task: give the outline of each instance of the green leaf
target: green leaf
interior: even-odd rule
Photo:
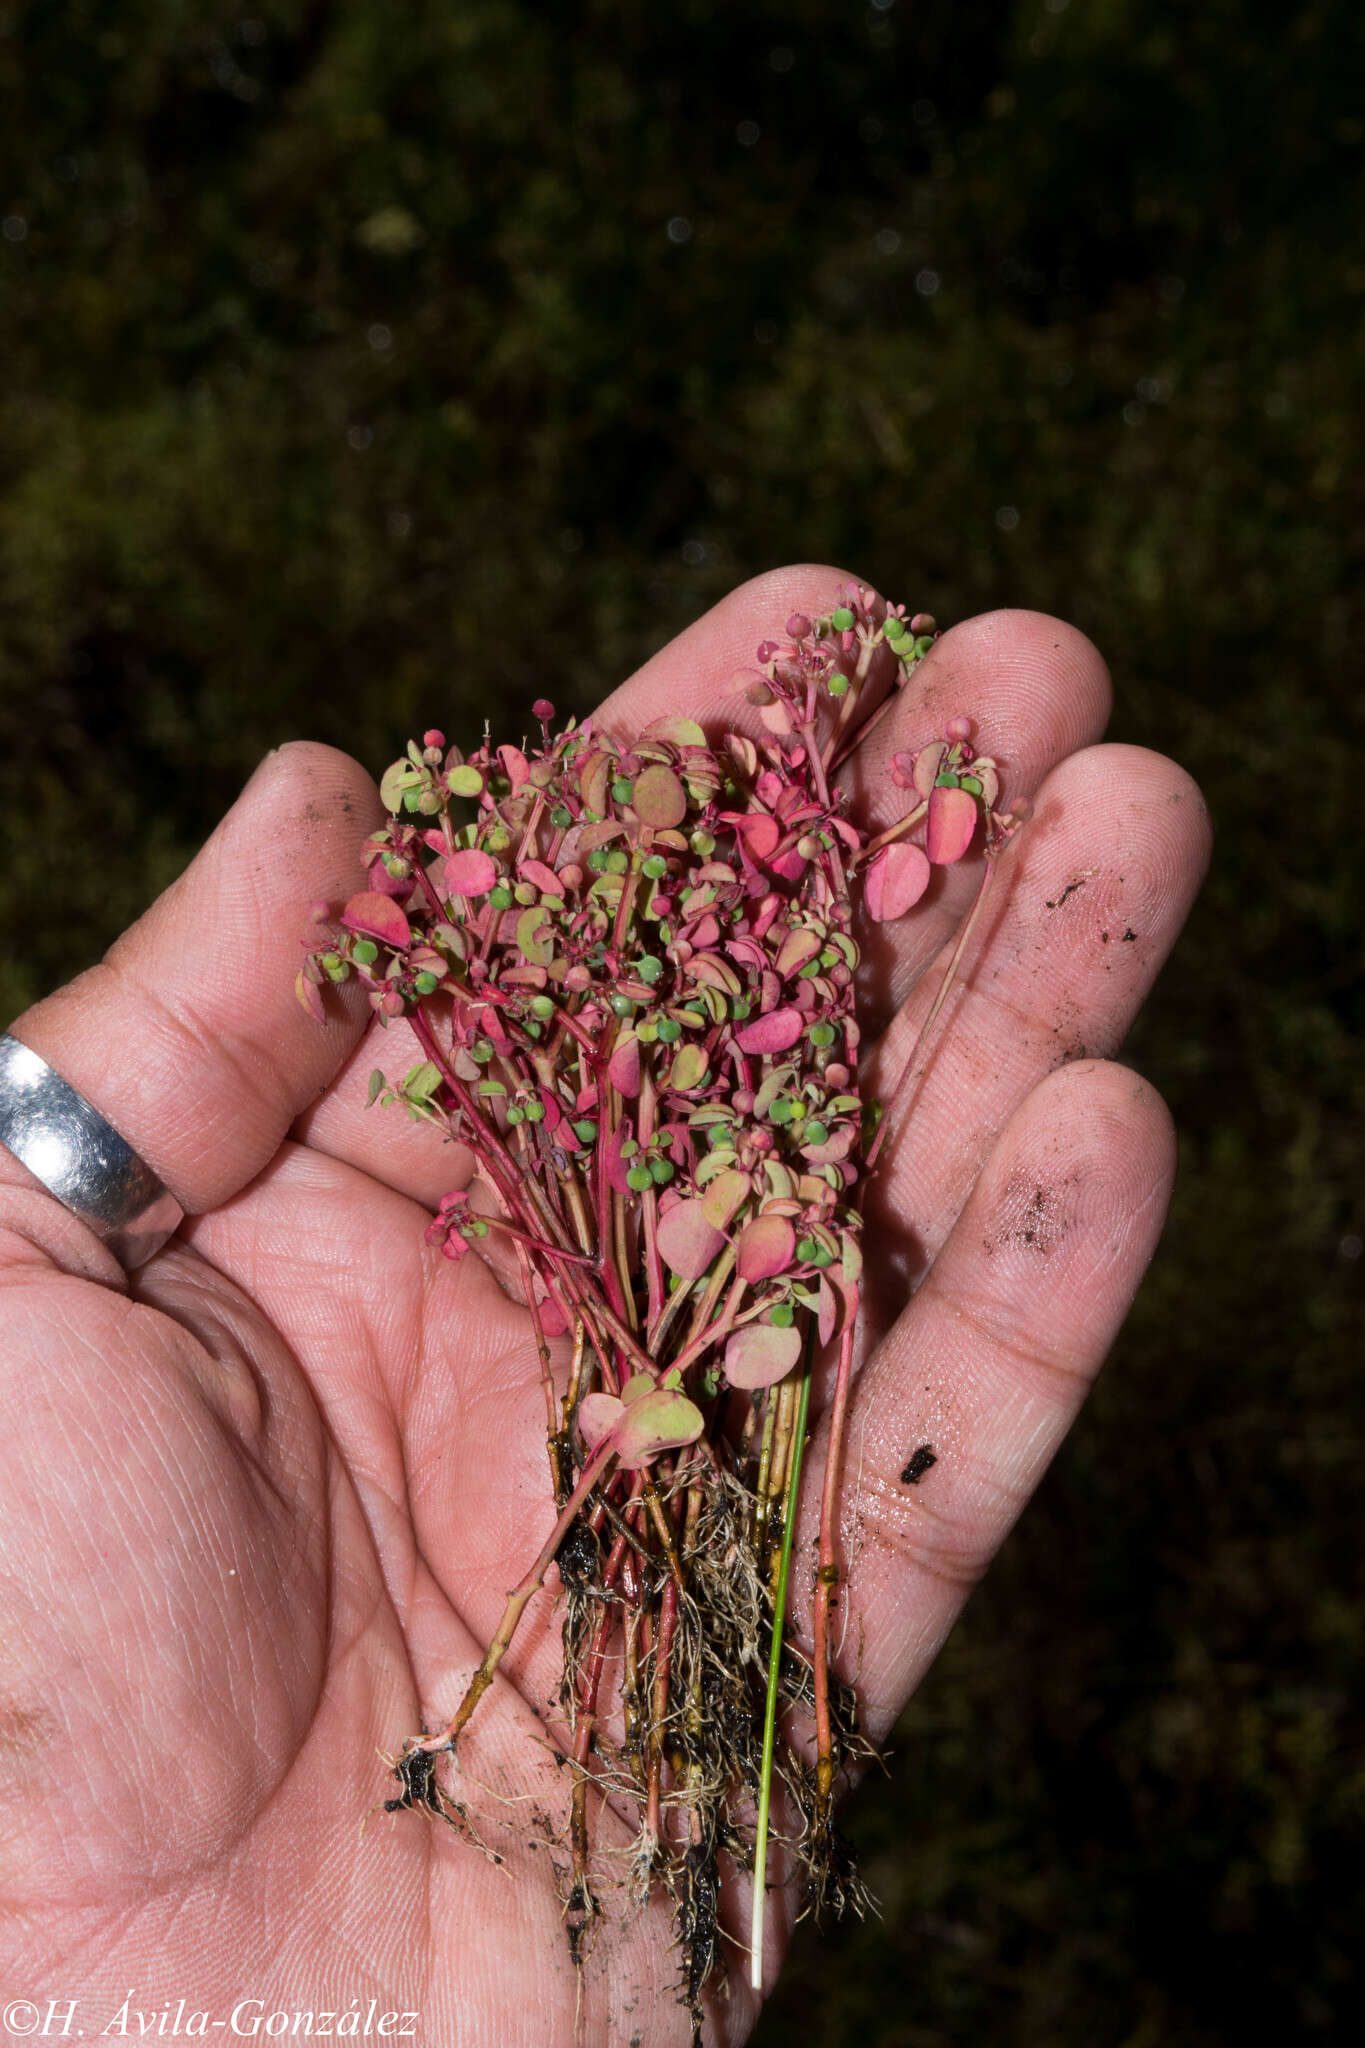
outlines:
[[[677,746],[706,746],[706,736],[699,724],[689,718],[678,716],[665,716],[653,722],[645,728],[642,738],[662,740]]]
[[[381,799],[389,811],[396,814],[403,808],[406,795],[417,787],[422,778],[420,772],[405,758],[394,762],[385,772],[380,783]]]
[[[426,1102],[440,1086],[442,1078],[439,1070],[433,1062],[421,1062],[409,1072],[402,1085],[402,1093],[410,1102]]]
[[[689,1042],[682,1046],[674,1058],[669,1069],[668,1084],[671,1088],[681,1091],[689,1091],[703,1084],[709,1070],[705,1051],[701,1043]]]
[[[516,942],[523,956],[529,963],[540,966],[548,965],[554,953],[553,932],[541,906],[533,906],[522,913],[517,922],[516,931]]]

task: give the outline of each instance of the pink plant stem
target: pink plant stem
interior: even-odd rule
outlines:
[[[830,1667],[829,1621],[832,1601],[841,1576],[835,1556],[835,1526],[838,1508],[842,1450],[852,1370],[854,1329],[857,1315],[858,1289],[848,1289],[840,1347],[840,1356],[830,1416],[829,1435],[820,1513],[818,1562],[813,1623],[813,1668],[817,1746],[816,1791],[821,1805],[828,1804],[832,1794],[835,1762],[829,1695]]]
[[[735,1248],[730,1244],[720,1255],[709,1279],[701,1301],[696,1307],[685,1344],[685,1350],[690,1350],[707,1331],[722,1290],[735,1264]],[[667,1301],[658,1330],[653,1333],[652,1341],[656,1350],[661,1342],[663,1332],[687,1300],[687,1290],[681,1288]]]
[[[642,1488],[644,1503],[658,1533],[668,1564],[675,1592],[683,1589],[683,1577],[673,1529],[653,1478],[646,1478]]]
[[[987,892],[994,865],[993,859],[988,855],[984,861],[982,877],[970,911],[966,919],[928,1015],[916,1036],[910,1052],[887,1101],[880,1124],[866,1158],[865,1176],[870,1176],[875,1166],[892,1119],[893,1110],[897,1107],[914,1071],[919,1052],[926,1042],[952,985]]]
[[[635,1371],[657,1377],[659,1372],[653,1361],[640,1346],[632,1332],[616,1316],[613,1310],[599,1298],[592,1301],[583,1301],[584,1312],[598,1321],[600,1328],[609,1334],[624,1353]]]
[[[684,1373],[708,1350],[716,1346],[729,1334],[748,1284],[744,1279],[736,1277],[725,1304],[718,1317],[687,1344],[674,1360],[674,1367]]]
[[[654,1676],[647,1820],[647,1830],[657,1841],[661,1836],[660,1806],[663,1756],[663,1732],[668,1712],[670,1681],[671,1653],[677,1618],[678,1587],[671,1577],[662,1593]]]
[[[647,1292],[645,1319],[646,1331],[652,1326],[662,1307],[665,1286],[662,1260],[658,1245],[658,1202],[655,1188],[644,1190],[641,1205],[641,1217]],[[657,1116],[657,1093],[651,1076],[646,1070],[642,1076],[638,1128],[638,1136],[642,1147],[647,1147],[655,1135]]]
[[[615,1452],[614,1437],[608,1434],[589,1457],[570,1496],[544,1546],[526,1575],[509,1595],[500,1624],[453,1717],[440,1732],[413,1744],[411,1748],[431,1752],[453,1747],[478,1702],[488,1688],[509,1645],[526,1606],[541,1585],[563,1539],[596,1482]]]
[[[806,748],[819,799],[827,813],[832,807],[825,770],[812,719],[802,729],[801,737]],[[826,858],[829,864],[829,871],[836,895],[842,899],[847,899],[847,889],[841,856],[837,843],[831,843]]]
[[[642,1214],[647,1291],[646,1328],[651,1328],[661,1312],[665,1298],[663,1265],[658,1244],[658,1214],[657,1197],[653,1190],[647,1190],[642,1203]]]
[[[518,1245],[545,1258],[561,1261],[596,1271],[598,1262],[595,1257],[584,1253],[579,1253],[554,1245],[525,1232],[505,1218],[484,1214],[477,1219],[511,1236]]]
[[[608,1147],[619,1126],[619,1095],[600,1074],[601,1106],[601,1131],[598,1149],[598,1204],[599,1246],[602,1257],[602,1273],[612,1311],[624,1324],[628,1313],[626,1296],[616,1264],[617,1204],[608,1169]]]
[[[920,804],[867,844],[853,857],[850,865],[851,869],[861,868],[886,846],[903,837],[918,824],[927,812],[927,799]]]
[[[578,1711],[575,1724],[574,1759],[581,1771],[586,1769],[596,1723],[596,1707],[608,1644],[615,1622],[613,1608],[607,1604],[598,1621],[584,1668],[579,1677]],[[603,1585],[608,1591],[621,1575],[628,1542],[623,1533],[615,1538],[603,1576]]]
[[[557,1014],[557,1023],[573,1037],[588,1054],[596,1058],[597,1048],[589,1033],[566,1007],[561,1007]]]
[[[641,873],[637,857],[633,862],[622,891],[614,924],[611,945],[612,952],[618,955],[623,944],[630,922]]]
[[[827,763],[828,771],[833,773],[860,747],[875,728],[892,710],[900,699],[901,687],[893,687],[885,698],[867,717],[862,725],[847,733],[832,759]]]
[[[444,922],[447,917],[446,907],[431,880],[428,868],[421,860],[419,855],[414,855],[415,865],[420,883],[440,921]]]
[[[508,1151],[497,1132],[482,1115],[464,1083],[456,1075],[448,1058],[439,1047],[422,1007],[418,1004],[410,1013],[409,1021],[427,1057],[437,1068],[444,1082],[456,1099],[478,1141],[478,1145],[490,1161],[497,1160],[508,1187],[498,1187],[509,1210],[516,1212],[521,1208],[515,1192],[523,1187],[534,1192],[535,1184]],[[547,1211],[552,1226],[558,1230],[558,1221]]]
[[[533,1274],[529,1257],[523,1243],[518,1241],[517,1254],[525,1298],[531,1317],[541,1371],[542,1386],[547,1409],[547,1436],[552,1479],[556,1500],[560,1497],[561,1488],[556,1405],[549,1349],[535,1292]]]
[[[870,662],[870,649],[864,648],[848,691],[841,705],[827,742],[820,752],[821,763],[827,774],[831,773],[844,736],[855,723],[857,711]],[[861,728],[855,728],[855,742],[861,735]]]

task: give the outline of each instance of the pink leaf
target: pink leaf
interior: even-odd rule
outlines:
[[[706,1272],[724,1242],[723,1233],[708,1220],[701,1200],[684,1198],[659,1219],[657,1234],[659,1252],[666,1264],[686,1283],[694,1281]]]
[[[585,825],[578,829],[576,845],[577,855],[582,858],[624,834],[626,827],[621,821],[613,819],[602,819],[597,822]]]
[[[748,737],[729,731],[725,736],[725,747],[739,771],[742,782],[751,782],[756,775],[758,762],[757,748]]]
[[[547,1134],[556,1134],[556,1143],[562,1143],[566,1135],[570,1135],[570,1129],[565,1120],[562,1107],[556,1094],[550,1088],[542,1087],[537,1091],[544,1110],[544,1125]]]
[[[769,1278],[786,1270],[792,1261],[795,1249],[795,1232],[790,1222],[783,1216],[766,1214],[752,1220],[740,1234],[737,1247],[737,1270],[740,1277],[750,1283]]]
[[[762,898],[753,915],[752,930],[756,938],[764,938],[782,905],[782,899],[774,892],[769,892]]]
[[[903,915],[921,898],[931,879],[931,864],[924,852],[916,845],[901,841],[885,847],[870,863],[865,877],[865,899],[870,916],[877,922],[893,921]]]
[[[826,1277],[821,1275],[818,1291],[818,1334],[821,1345],[827,1345],[835,1334],[838,1318],[838,1299],[832,1286]]]
[[[775,971],[784,978],[793,975],[820,953],[822,941],[817,933],[808,927],[799,927],[788,932],[780,947],[775,963]]]
[[[610,764],[607,754],[596,750],[584,758],[579,769],[579,784],[585,806],[603,818],[607,812],[610,777]]]
[[[340,921],[347,929],[373,937],[395,948],[404,948],[410,943],[411,931],[406,917],[391,899],[377,892],[370,891],[353,896],[345,905]]]
[[[686,817],[688,808],[686,792],[680,779],[665,765],[657,764],[645,768],[635,780],[632,801],[636,814],[643,824],[654,829],[669,829],[680,824]]]
[[[731,960],[754,971],[760,971],[767,965],[767,954],[753,937],[740,936],[728,938],[727,951]]]
[[[804,1030],[804,1019],[799,1011],[790,1006],[768,1012],[744,1026],[736,1035],[736,1043],[740,1051],[746,1054],[772,1055],[787,1050],[797,1042]]]
[[[528,882],[543,893],[558,896],[564,895],[564,884],[554,870],[544,863],[532,858],[521,860],[518,872],[518,879]]]
[[[799,1361],[802,1343],[801,1334],[794,1324],[783,1328],[769,1323],[753,1323],[745,1326],[733,1334],[727,1343],[724,1360],[726,1376],[732,1386],[751,1390],[767,1387],[783,1379]]]
[[[391,876],[385,867],[382,858],[376,858],[371,864],[368,871],[368,879],[371,892],[394,898],[406,898],[412,889],[413,879],[410,874],[402,877]]]
[[[498,869],[490,855],[474,848],[455,852],[446,859],[443,870],[443,884],[449,893],[471,898],[487,894],[494,886],[498,878]]]
[[[970,791],[937,785],[930,794],[926,831],[926,851],[930,861],[939,865],[952,864],[966,853],[975,831],[978,815],[977,801]]]
[[[623,1096],[634,1097],[639,1094],[641,1082],[641,1059],[640,1042],[634,1031],[626,1031],[618,1038],[608,1066],[608,1073],[612,1084]]]
[[[742,984],[735,970],[716,953],[697,952],[687,964],[687,972],[691,978],[717,989],[731,997],[738,997],[742,992]]]
[[[719,1173],[709,1183],[699,1202],[706,1220],[719,1231],[725,1229],[733,1216],[750,1191],[749,1175],[733,1167]]]
[[[737,822],[737,829],[742,835],[747,849],[755,860],[764,861],[773,853],[780,841],[781,833],[777,820],[767,813],[744,814]]]
[[[512,785],[514,791],[527,781],[529,774],[529,764],[521,750],[509,744],[504,744],[497,749],[500,762]]]
[[[841,1125],[835,1129],[823,1143],[808,1144],[801,1147],[803,1158],[811,1164],[821,1166],[839,1162],[847,1158],[852,1148],[854,1133],[852,1125]]]
[[[579,1429],[588,1451],[595,1450],[602,1440],[618,1426],[625,1412],[623,1402],[616,1396],[601,1392],[586,1395],[579,1404],[578,1413]]]

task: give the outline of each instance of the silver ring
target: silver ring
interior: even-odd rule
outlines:
[[[37,1054],[8,1034],[0,1034],[0,1140],[62,1204],[83,1220],[107,1244],[127,1269],[138,1267],[165,1243],[183,1220],[184,1211],[165,1186],[108,1120]]]

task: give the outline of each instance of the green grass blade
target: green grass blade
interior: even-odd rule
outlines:
[[[770,1801],[775,1744],[779,1678],[786,1610],[788,1581],[806,1433],[814,1352],[813,1323],[807,1341],[805,1366],[799,1394],[786,1496],[784,1526],[775,1599],[765,1708],[763,1745],[754,1856],[754,1885],[751,1930],[750,1982],[755,1990],[761,1990]]]

